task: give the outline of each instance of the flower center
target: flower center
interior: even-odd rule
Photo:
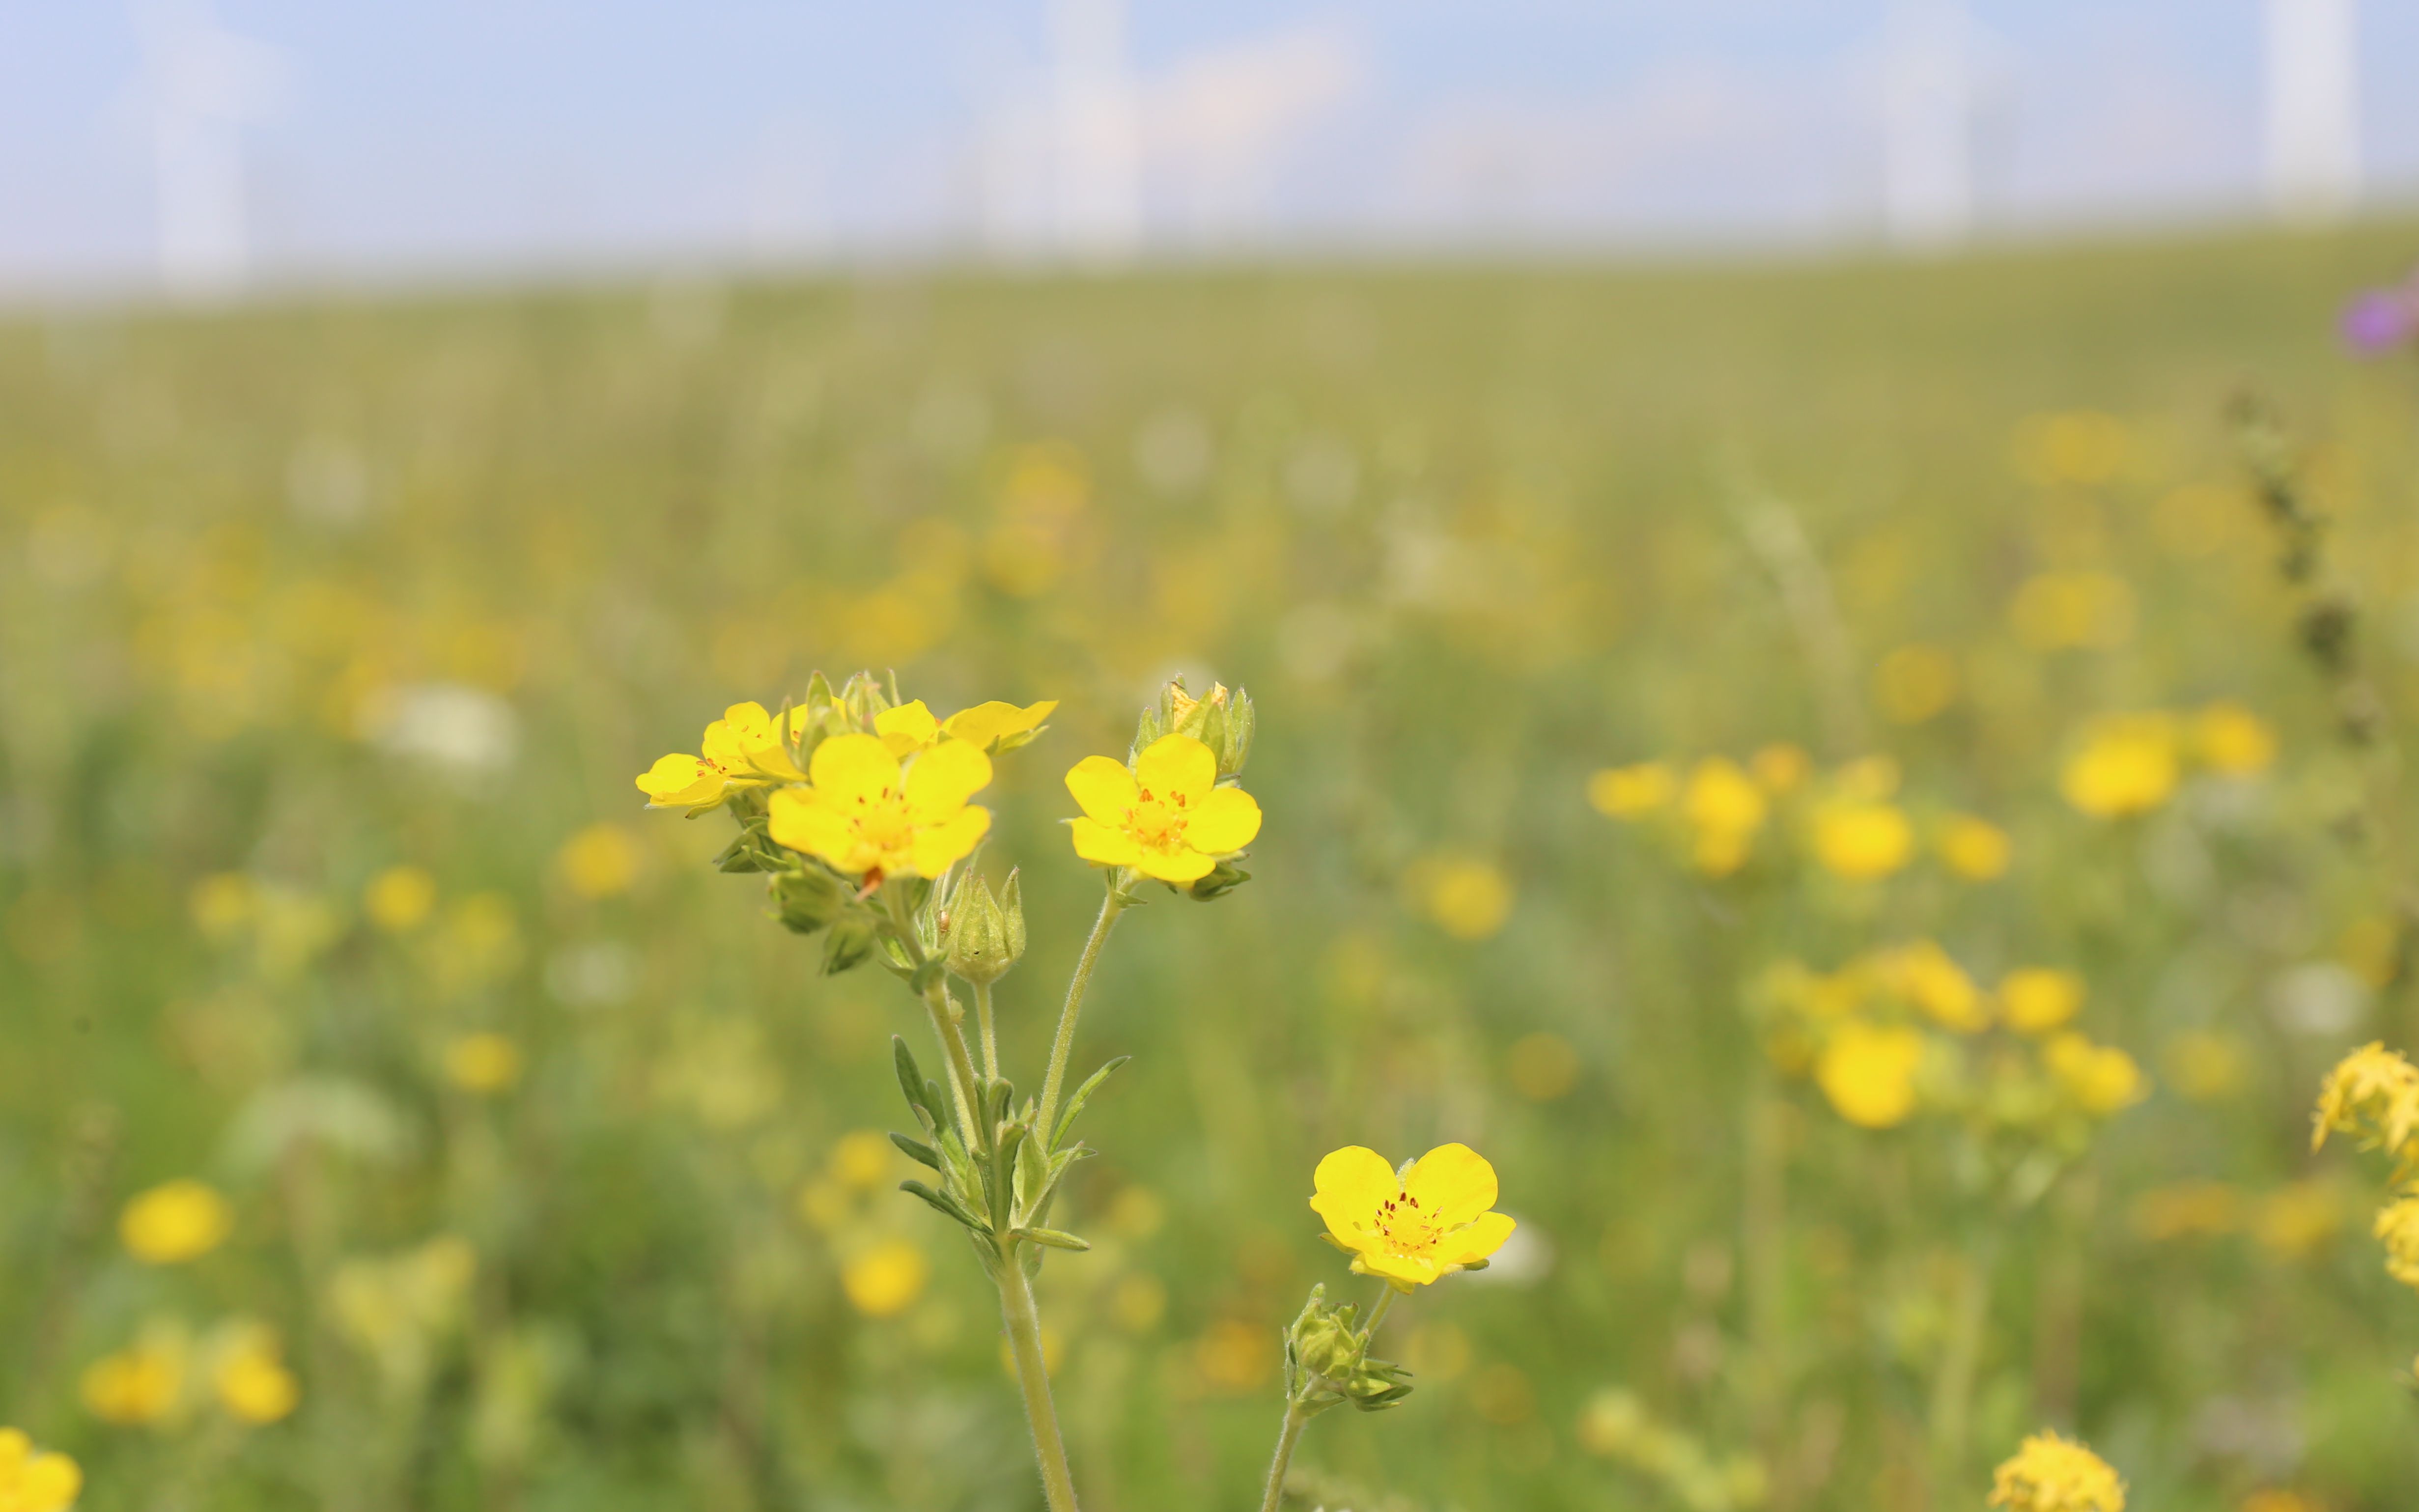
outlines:
[[[1374,1226],[1392,1250],[1398,1255],[1415,1254],[1434,1247],[1441,1236],[1441,1230],[1433,1214],[1422,1211],[1415,1197],[1406,1193],[1381,1203],[1374,1220]]]
[[[901,795],[886,785],[872,798],[860,795],[855,800],[857,810],[854,820],[854,827],[861,841],[875,850],[886,854],[904,849],[911,841],[914,829]]]
[[[1186,798],[1180,793],[1161,797],[1146,788],[1139,790],[1137,803],[1126,810],[1126,828],[1131,837],[1146,849],[1165,852],[1182,848],[1189,820]]]

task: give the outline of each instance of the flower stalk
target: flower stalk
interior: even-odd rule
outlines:
[[[1040,1097],[1036,1130],[1046,1143],[1055,1143],[1055,1119],[1065,1074],[1085,997],[1106,938],[1127,904],[1121,895],[1122,873],[1112,870],[1103,902],[1071,976],[1057,1025]]]

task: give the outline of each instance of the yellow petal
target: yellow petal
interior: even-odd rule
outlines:
[[[747,765],[747,749],[739,733],[732,728],[728,719],[715,721],[706,727],[701,738],[701,748],[705,760],[728,770],[741,770]]]
[[[840,870],[857,874],[867,868],[855,855],[859,843],[847,816],[816,791],[784,788],[773,793],[768,804],[768,831],[774,841],[789,849],[823,858]]]
[[[722,774],[692,755],[672,754],[662,757],[635,781],[650,800],[651,808],[687,807],[713,801],[723,792],[724,780]]]
[[[775,737],[772,717],[761,703],[751,701],[728,706],[722,722],[743,748],[753,749],[773,744]]]
[[[1255,798],[1236,788],[1213,788],[1193,811],[1186,831],[1186,841],[1193,848],[1215,856],[1237,852],[1250,843],[1259,830],[1263,815]]]
[[[883,712],[875,717],[875,732],[895,754],[901,756],[931,744],[940,734],[940,726],[924,702],[918,700]]]
[[[1210,856],[1189,849],[1167,852],[1144,849],[1140,851],[1138,859],[1131,864],[1148,877],[1165,882],[1180,884],[1198,880],[1215,868],[1215,862]]]
[[[28,1512],[59,1512],[74,1503],[84,1484],[81,1470],[71,1458],[54,1452],[46,1452],[34,1456],[23,1466],[18,1490]]]
[[[1022,708],[1001,701],[993,701],[955,713],[943,726],[944,732],[987,751],[1001,738],[1037,728],[1057,705],[1056,700],[1040,702]]]
[[[1351,1267],[1355,1273],[1374,1275],[1386,1279],[1399,1290],[1408,1291],[1414,1286],[1433,1283],[1443,1273],[1435,1261],[1425,1256],[1406,1256],[1378,1250],[1362,1252],[1356,1256]]]
[[[1403,1189],[1429,1222],[1449,1227],[1470,1223],[1492,1208],[1498,1194],[1497,1177],[1490,1164],[1465,1146],[1455,1142],[1436,1148],[1421,1157],[1403,1179]]]
[[[936,822],[960,810],[973,794],[988,784],[993,775],[991,760],[973,746],[955,738],[945,738],[916,757],[905,778],[905,795],[911,817],[920,823]]]
[[[1141,859],[1141,848],[1132,838],[1122,831],[1086,818],[1077,818],[1070,822],[1074,847],[1079,857],[1095,864],[1130,867]]]
[[[1186,808],[1196,808],[1207,797],[1216,779],[1216,757],[1207,746],[1198,740],[1184,734],[1167,734],[1153,742],[1135,761],[1134,777],[1139,787],[1166,801],[1181,798]]]
[[[1083,760],[1066,775],[1067,789],[1092,820],[1113,827],[1122,826],[1138,795],[1133,776],[1123,764],[1108,757],[1096,755]]]
[[[1339,1149],[1322,1159],[1314,1172],[1314,1193],[1309,1205],[1326,1220],[1330,1233],[1355,1249],[1366,1242],[1379,1206],[1396,1197],[1401,1190],[1393,1167],[1374,1150],[1357,1146]]]
[[[1442,1265],[1463,1266],[1490,1257],[1508,1240],[1516,1226],[1511,1216],[1499,1212],[1487,1212],[1467,1227],[1441,1237],[1434,1252],[1436,1258]]]
[[[930,878],[939,877],[951,865],[970,855],[990,828],[991,813],[981,807],[960,807],[943,822],[919,827],[911,845],[911,864],[917,874]]]
[[[895,788],[901,780],[898,761],[880,738],[870,734],[852,733],[829,738],[817,747],[810,764],[812,780],[818,793],[836,803],[850,804],[861,799],[870,802]]]

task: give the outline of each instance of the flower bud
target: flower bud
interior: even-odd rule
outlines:
[[[1132,752],[1135,755],[1166,733],[1182,733],[1203,742],[1217,757],[1219,779],[1233,778],[1243,769],[1256,730],[1256,712],[1247,693],[1216,683],[1205,696],[1192,697],[1180,674],[1163,687],[1157,701],[1142,713]]]
[[[995,898],[985,882],[969,868],[950,900],[946,931],[948,969],[969,982],[987,985],[1005,974],[1023,954],[1025,941],[1019,877],[1012,872],[1005,889],[1006,903]]]
[[[1336,1312],[1315,1299],[1291,1326],[1289,1343],[1293,1359],[1308,1376],[1331,1381],[1348,1381],[1361,1365],[1363,1343]]]
[[[809,934],[828,925],[849,908],[853,901],[852,891],[844,881],[819,864],[810,864],[797,871],[777,873],[770,880],[770,891],[779,922],[795,933]]]

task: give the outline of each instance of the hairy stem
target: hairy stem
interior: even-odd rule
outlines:
[[[1056,1111],[1083,1001],[1105,939],[1124,906],[1115,888],[1116,876],[1112,875],[1110,887],[1071,977],[1067,997],[1058,1022],[1038,1110],[1036,1136],[1045,1140],[1044,1149],[1054,1138]]]
[[[999,1293],[1020,1390],[1024,1399],[1050,1512],[1078,1512],[1078,1504],[1050,1389],[1038,1309],[1014,1244],[1007,1244],[993,1271]]]
[[[978,1079],[944,980],[936,979],[922,995],[936,1036],[946,1055],[963,1132],[969,1151],[987,1148],[992,1131],[977,1105],[982,1085]]]
[[[1298,1396],[1289,1396],[1279,1437],[1266,1480],[1260,1512],[1277,1512],[1283,1500],[1285,1484],[1291,1458],[1307,1419],[1302,1401]]]
[[[986,981],[974,982],[972,989],[978,1025],[984,1077],[988,1080],[995,1080],[1000,1075],[993,1004],[992,984]]]

